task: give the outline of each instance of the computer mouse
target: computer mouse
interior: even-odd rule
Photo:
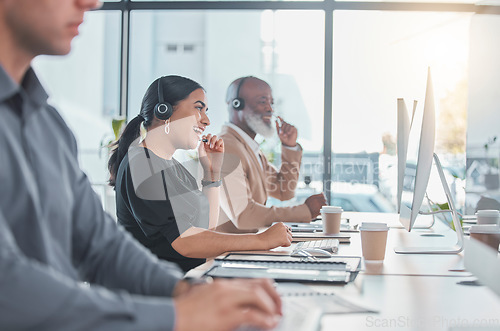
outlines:
[[[311,255],[314,257],[323,258],[328,258],[332,257],[332,254],[329,252],[325,250],[318,248],[307,248],[299,250],[302,251]]]

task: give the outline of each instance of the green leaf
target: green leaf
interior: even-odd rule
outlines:
[[[450,209],[448,203],[446,202],[447,203],[436,204],[432,204],[431,206],[431,210],[433,211],[444,210],[448,210]],[[450,215],[449,218],[444,215],[446,214],[438,214],[435,216],[439,217],[444,218],[444,219],[454,231],[456,231],[452,216]],[[458,215],[457,215],[459,219],[461,227],[463,228],[463,220],[462,216]],[[447,215],[452,213],[450,212],[445,215]]]
[[[116,141],[118,139],[122,132],[124,124],[125,124],[127,118],[123,117],[112,118],[112,126]]]

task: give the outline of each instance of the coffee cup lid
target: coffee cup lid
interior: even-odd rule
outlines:
[[[320,211],[320,212],[331,213],[336,213],[343,212],[343,211],[342,207],[336,206],[323,206]]]
[[[487,234],[492,234],[490,233],[496,234],[500,234],[500,228],[498,225],[492,224],[487,224],[483,225],[472,225],[469,230],[470,233]]]
[[[371,222],[362,222],[360,227],[359,230],[362,231],[385,231],[389,230],[389,227],[387,225],[387,223]]]
[[[476,212],[476,216],[487,217],[498,217],[500,214],[500,212],[497,210],[479,210]]]

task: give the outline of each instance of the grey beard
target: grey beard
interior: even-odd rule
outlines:
[[[265,138],[270,138],[274,135],[275,129],[272,124],[273,124],[272,121],[269,125],[263,121],[260,115],[256,114],[253,112],[245,112],[244,117],[250,129],[251,129],[256,133],[264,137]]]

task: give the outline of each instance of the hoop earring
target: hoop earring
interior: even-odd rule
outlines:
[[[146,139],[147,135],[147,130],[144,125],[144,122],[141,122],[140,127],[140,137],[139,144],[140,144]]]
[[[170,131],[170,126],[169,128],[170,121],[168,118],[165,122],[165,129],[164,129],[166,134],[168,135]]]

